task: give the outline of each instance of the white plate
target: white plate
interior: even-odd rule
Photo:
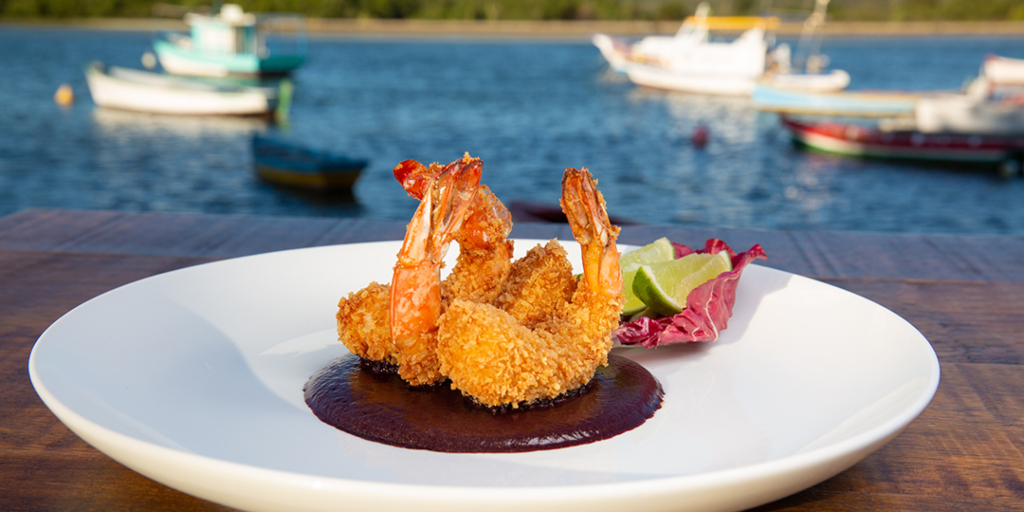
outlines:
[[[374,280],[388,282],[399,243],[387,242],[284,251],[205,264],[144,279],[94,298],[61,317],[38,339],[29,361],[30,378],[39,395],[58,418],[83,439],[122,464],[163,484],[211,501],[246,510],[493,511],[739,510],[783,497],[838,474],[887,442],[924,409],[937,389],[940,368],[930,344],[909,323],[873,302],[826,284],[759,266],[749,266],[743,275],[731,324],[716,343],[652,349],[615,349],[645,365],[665,386],[664,407],[641,427],[606,441],[563,449],[515,454],[448,454],[391,447],[355,438],[318,421],[303,402],[302,386],[311,374],[347,350],[335,340],[334,315],[339,297]],[[517,241],[519,254],[536,241]],[[569,252],[578,258],[578,245],[568,243]]]

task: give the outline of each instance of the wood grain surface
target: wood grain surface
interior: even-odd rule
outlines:
[[[937,352],[943,373],[939,390],[929,407],[891,442],[850,469],[814,487],[755,510],[763,511],[904,510],[911,511],[1024,510],[1024,277],[1024,240],[1020,237],[989,237],[695,229],[658,226],[623,227],[622,242],[640,244],[661,236],[698,246],[708,237],[721,238],[740,250],[760,242],[770,257],[763,265],[812,277],[869,298],[907,319],[926,336]],[[225,509],[158,484],[124,467],[87,445],[59,422],[40,401],[29,381],[26,364],[33,344],[46,327],[75,306],[110,289],[155,274],[218,259],[298,247],[397,239],[404,235],[405,223],[335,219],[310,219],[239,216],[145,214],[30,209],[0,219],[0,510],[196,511]],[[566,225],[517,223],[513,235],[522,238],[572,238]]]

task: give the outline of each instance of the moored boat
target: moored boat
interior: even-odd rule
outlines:
[[[86,68],[86,78],[93,100],[98,106],[149,113],[181,115],[272,115],[278,104],[278,89],[274,87],[258,87],[227,84],[219,84],[183,77],[104,65],[94,61]]]
[[[986,135],[1024,135],[1024,92],[1018,91],[995,93],[998,88],[987,75],[982,75],[972,82],[964,93],[939,95],[919,99],[915,104],[915,117],[917,129],[926,133],[964,133]]]
[[[595,34],[592,39],[613,70],[626,75],[635,84],[648,87],[694,93],[742,96],[750,96],[759,80],[779,87],[812,91],[840,91],[850,83],[850,76],[843,70],[824,71],[828,58],[818,53],[813,34],[823,24],[828,0],[817,0],[814,12],[805,22],[805,29],[798,49],[799,65],[793,66],[790,60],[790,47],[786,44],[776,45],[773,32],[780,24],[779,18],[773,16],[751,17],[711,17],[707,3],[700,4],[694,16],[687,18],[674,36],[649,36],[633,43],[602,34]],[[731,41],[713,40],[712,31],[743,32]]]
[[[701,3],[694,16],[687,18],[674,36],[652,35],[632,43],[603,34],[595,34],[592,39],[613,70],[626,75],[637,85],[655,88],[707,94],[749,95],[756,80],[764,74],[770,48],[768,32],[778,27],[779,19],[775,17],[711,17],[707,3]],[[732,41],[713,40],[712,31],[743,32]]]
[[[790,131],[795,141],[802,145],[824,152],[848,156],[921,161],[999,165],[1004,172],[1018,172],[1024,148],[1024,136],[1001,136],[970,134],[931,134],[913,130],[884,130],[875,126],[833,120],[821,121],[807,121],[783,115],[781,119],[783,126]]]
[[[289,187],[328,192],[350,191],[368,163],[362,159],[355,159],[320,150],[299,146],[282,140],[254,134],[252,142],[255,173],[261,178],[271,183]]]
[[[163,69],[169,73],[185,75],[220,77],[236,75],[249,76],[275,76],[288,74],[305,63],[305,30],[304,19],[300,16],[277,15],[258,17],[252,13],[246,13],[237,4],[224,4],[216,15],[193,12],[185,13],[184,20],[190,27],[190,35],[174,33],[166,34],[153,42],[153,49]],[[270,28],[279,25],[290,25],[295,32],[290,51],[272,50],[267,43],[266,34]]]
[[[594,34],[591,39],[613,71],[625,74],[629,65],[633,63],[666,66],[679,54],[692,55],[695,51],[699,56],[702,48],[712,42],[712,31],[721,31],[750,33],[764,38],[766,31],[774,30],[779,24],[778,17],[727,17],[709,16],[710,6],[705,2],[698,6],[694,15],[686,18],[678,30],[674,35],[652,35],[644,37],[638,41],[632,42],[601,33]],[[760,53],[764,53],[768,46],[766,42]]]

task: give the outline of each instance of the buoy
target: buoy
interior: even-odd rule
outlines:
[[[703,125],[698,125],[694,130],[691,139],[694,146],[698,148],[702,148],[706,146],[709,138],[709,132],[707,128]]]
[[[70,85],[65,83],[59,87],[54,96],[54,100],[58,105],[65,106],[71,105],[74,101],[74,94]]]
[[[153,53],[147,51],[141,56],[141,61],[144,67],[151,70],[155,68],[157,63],[157,59]]]

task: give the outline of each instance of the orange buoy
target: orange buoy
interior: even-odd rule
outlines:
[[[54,100],[58,105],[65,106],[71,105],[74,101],[74,94],[70,85],[65,83],[59,87],[54,96]]]

